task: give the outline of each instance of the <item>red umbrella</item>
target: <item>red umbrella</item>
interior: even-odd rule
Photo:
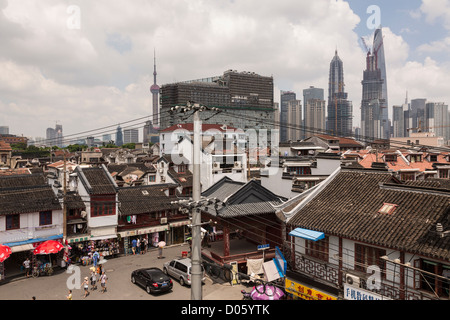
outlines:
[[[44,242],[38,246],[33,250],[33,254],[37,255],[38,254],[49,254],[56,253],[63,249],[63,245],[59,242],[54,240],[49,240]]]
[[[0,263],[4,262],[10,255],[11,254],[11,250],[10,247],[3,245],[0,244]]]

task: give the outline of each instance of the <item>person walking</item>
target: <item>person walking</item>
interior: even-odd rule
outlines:
[[[106,292],[106,285],[108,278],[105,272],[103,270],[101,277],[100,275],[100,280],[102,289],[102,293]]]
[[[91,272],[91,290],[96,290],[97,288],[97,275],[95,269]]]
[[[96,249],[93,255],[93,259],[94,267],[96,267],[99,259],[100,257],[100,256],[97,250]]]
[[[66,295],[67,300],[72,300],[72,290],[69,290],[67,297]]]
[[[136,244],[137,254],[139,255],[141,250],[140,243],[141,243],[140,238],[138,238]]]
[[[132,242],[132,252],[134,256],[136,252],[136,246],[137,242],[136,239],[133,239]]]
[[[25,269],[26,273],[26,275],[27,279],[30,275],[30,261],[28,257],[27,257],[25,261],[24,260],[23,265]]]
[[[88,277],[85,277],[83,282],[84,292],[85,292],[84,294],[84,298],[86,298],[89,294],[89,281]]]

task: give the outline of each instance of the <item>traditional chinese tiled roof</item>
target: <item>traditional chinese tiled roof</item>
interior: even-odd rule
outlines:
[[[329,180],[316,195],[307,199],[293,209],[293,215],[288,221],[288,225],[294,228],[299,227],[323,232],[327,234],[388,248],[427,256],[438,259],[450,259],[450,237],[442,238],[437,237],[433,231],[438,222],[443,224],[445,230],[450,228],[449,214],[450,204],[450,191],[445,188],[435,188],[406,185],[393,178],[392,173],[387,171],[358,170],[354,169],[342,169],[339,173]],[[395,209],[391,214],[379,213],[384,203],[395,204]]]
[[[167,196],[165,191],[170,185],[163,185],[144,185],[140,186],[119,188],[118,195],[120,205],[119,209],[121,215],[132,215],[172,209],[176,207],[170,202],[175,200]]]
[[[208,212],[214,215],[218,214],[220,217],[229,218],[251,215],[257,215],[275,213],[274,205],[279,204],[286,199],[276,195],[262,186],[256,180],[252,180],[246,183],[234,181],[227,177],[225,177],[202,193],[202,195],[208,198],[215,198],[221,201],[225,205],[220,207],[217,212],[216,212],[212,205],[208,211]]]
[[[46,183],[42,174],[25,174],[27,175],[0,176],[0,215],[5,215],[27,213],[37,212],[51,210],[61,210],[62,208],[51,187]]]
[[[89,194],[97,195],[104,194],[116,194],[117,186],[109,174],[104,166],[100,167],[84,168],[77,167],[77,169],[80,174],[80,179],[87,190]]]

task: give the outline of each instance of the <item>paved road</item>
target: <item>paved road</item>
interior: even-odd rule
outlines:
[[[34,295],[37,300],[65,300],[70,286],[76,287],[73,291],[73,300],[191,300],[191,294],[190,287],[182,286],[175,280],[172,292],[158,295],[148,295],[144,289],[131,283],[130,278],[132,270],[145,267],[157,267],[162,268],[164,262],[180,256],[182,251],[187,251],[184,245],[165,248],[163,254],[165,259],[157,259],[157,250],[151,251],[143,255],[122,256],[109,259],[105,264],[105,269],[109,279],[107,285],[107,292],[94,291],[85,299],[83,289],[77,287],[76,280],[89,275],[89,266],[77,266],[76,272],[68,273],[62,269],[50,276],[43,276],[36,278],[19,278],[0,285],[0,300],[31,300]],[[239,300],[243,297],[240,292],[244,287],[240,285],[232,286],[228,283],[207,277],[202,294],[203,300]]]

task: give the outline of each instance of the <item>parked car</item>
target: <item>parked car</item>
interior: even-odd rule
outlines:
[[[164,263],[163,268],[164,273],[171,276],[179,281],[181,285],[191,285],[192,276],[191,275],[191,258],[183,258],[181,259],[175,259],[169,262]],[[203,275],[202,278],[202,283],[206,282],[205,281],[205,271],[203,266],[201,266]]]
[[[138,285],[143,286],[148,293],[158,293],[172,290],[173,282],[171,278],[170,278],[158,268],[143,268],[135,270],[131,273],[131,282]]]

